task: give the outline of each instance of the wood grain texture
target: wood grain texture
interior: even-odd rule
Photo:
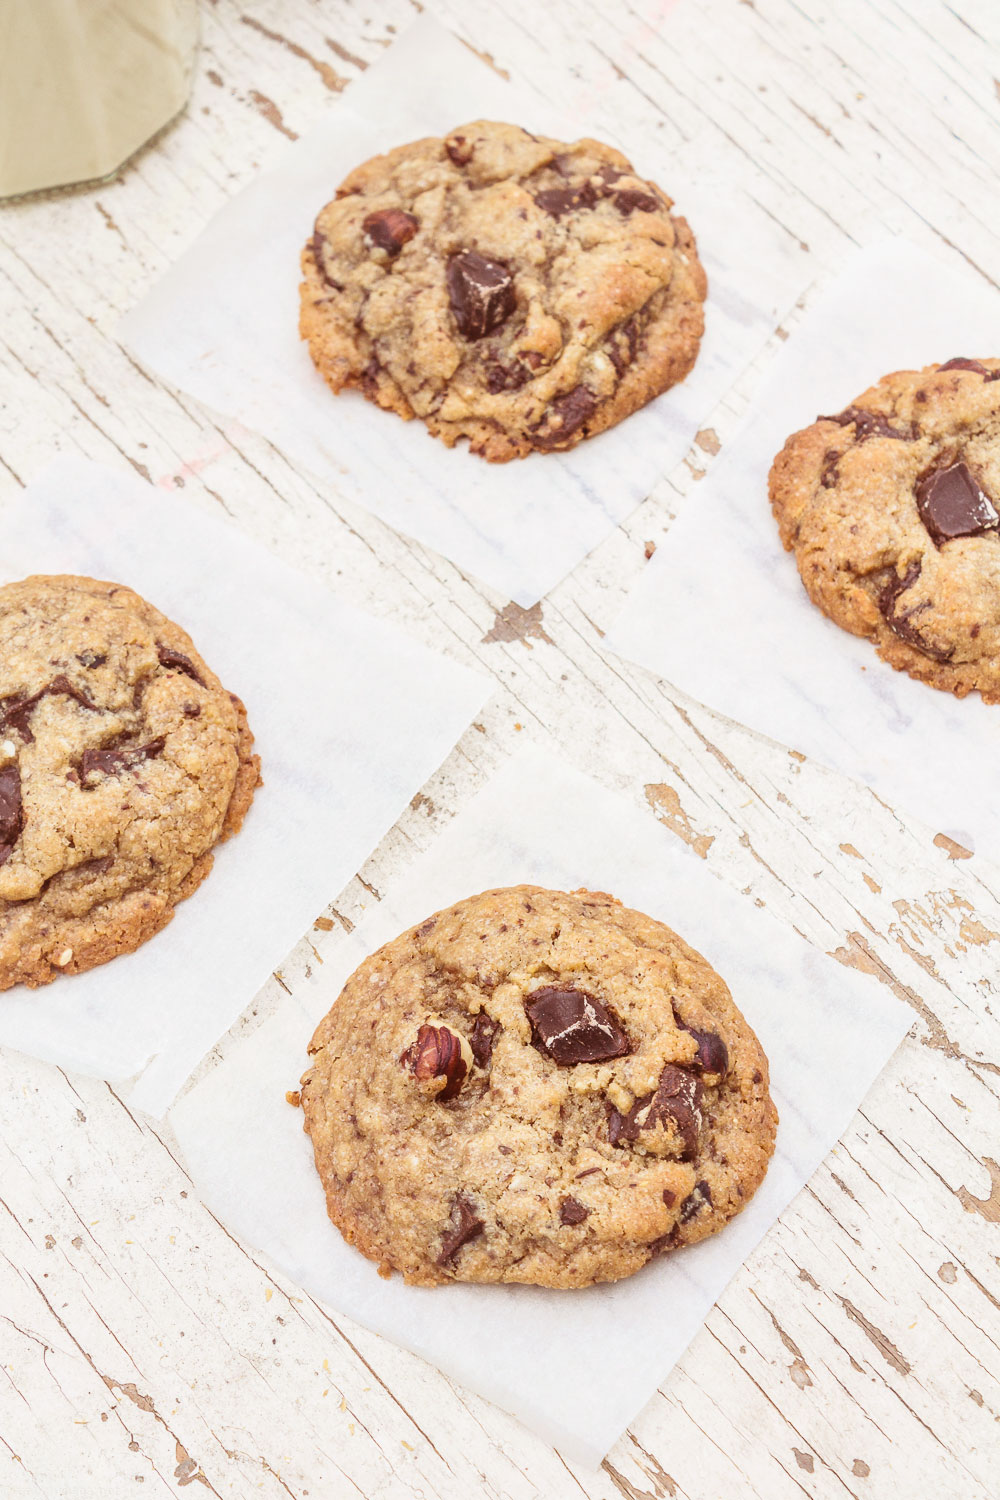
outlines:
[[[730,883],[846,964],[874,972],[913,1008],[914,1028],[836,1150],[736,1278],[676,1370],[595,1474],[572,1467],[506,1416],[415,1359],[316,1305],[231,1238],[195,1197],[165,1135],[131,1114],[109,1086],[0,1053],[0,1495],[58,1500],[182,1494],[291,1498],[692,1500],[925,1496],[967,1500],[995,1497],[1000,1439],[1000,1045],[1000,874],[838,776],[711,714],[602,648],[602,637],[656,542],[735,428],[771,352],[767,350],[713,414],[683,465],[538,608],[522,612],[299,471],[265,441],[147,378],[114,340],[113,326],[231,195],[309,126],[421,7],[405,0],[206,0],[200,72],[186,117],[108,187],[4,208],[0,220],[0,481],[8,497],[61,449],[124,467],[228,515],[274,550],[440,650],[493,674],[498,695],[345,892],[339,893],[230,1035],[251,1028],[337,944],[339,935],[527,732],[652,811]],[[697,139],[723,175],[738,176],[783,230],[807,247],[818,277],[836,268],[845,250],[887,227],[964,262],[999,288],[1000,10],[989,0],[823,0],[642,0],[610,7],[595,0],[435,0],[434,11],[480,55],[567,107],[587,105],[636,141],[636,160],[664,163]]]

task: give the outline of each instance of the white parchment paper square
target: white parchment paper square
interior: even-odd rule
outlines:
[[[606,639],[613,649],[647,667],[705,704],[872,787],[882,798],[994,860],[1000,859],[1000,803],[994,787],[1000,711],[973,695],[961,700],[907,677],[879,660],[871,644],[840,629],[809,602],[792,555],[784,553],[767,497],[767,471],[788,435],[824,413],[838,412],[886,373],[959,357],[989,356],[1000,348],[1000,298],[984,284],[897,239],[859,251],[783,347],[740,434],[686,503]]]
[[[910,1012],[874,979],[845,970],[721,882],[654,818],[547,753],[527,746],[480,793],[327,961],[305,1001],[297,995],[178,1102],[169,1117],[194,1180],[212,1212],[314,1296],[423,1357],[514,1414],[569,1456],[595,1465],[669,1372],[747,1255],[830,1150],[911,1022]],[[307,1064],[306,1047],[315,1023],[335,1000],[348,974],[374,948],[442,906],[481,889],[522,882],[610,890],[627,903],[668,922],[720,971],[770,1057],[773,1094],[781,1115],[776,1154],[763,1185],[749,1206],[719,1235],[614,1285],[569,1292],[512,1286],[415,1288],[384,1279],[330,1227],[301,1114],[284,1101]]]
[[[587,119],[561,119],[536,95],[506,82],[430,16],[423,16],[333,105],[317,126],[220,212],[192,247],[122,324],[121,338],[146,365],[208,405],[259,431],[339,491],[393,526],[434,548],[511,599],[528,606],[548,591],[644,498],[662,473],[681,460],[700,424],[767,338],[806,280],[803,254],[738,184],[716,182],[696,141],[685,155],[664,158],[653,127],[640,139],[614,141],[670,193],[694,230],[710,283],[706,333],[696,368],[686,381],[616,428],[565,454],[535,455],[503,465],[490,465],[461,446],[449,451],[417,421],[405,423],[352,392],[332,396],[297,335],[299,255],[319,210],[352,166],[396,145],[481,117],[513,121],[566,140],[588,133]]]
[[[331,898],[342,889],[427,778],[443,761],[489,693],[486,679],[425,649],[399,629],[350,607],[210,514],[139,480],[80,460],[63,457],[4,509],[0,585],[32,573],[77,573],[128,584],[190,633],[200,654],[246,706],[265,778],[239,835],[217,848],[213,872],[163,931],[132,955],[32,992],[19,987],[0,995],[0,1042],[70,1069],[120,1081],[141,1074],[129,1097],[149,1113],[162,1114],[193,1067],[240,1013]]]

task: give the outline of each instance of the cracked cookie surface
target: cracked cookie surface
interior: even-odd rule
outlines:
[[[81,576],[32,577],[0,588],[0,991],[18,983],[38,987],[61,974],[82,972],[141,945],[169,922],[176,904],[193,892],[212,867],[212,847],[239,829],[261,778],[244,708],[200,658],[187,634],[126,587]]]
[[[494,462],[566,448],[617,423],[688,374],[695,361],[702,333],[706,281],[687,222],[671,214],[672,201],[655,185],[639,177],[622,153],[591,139],[569,144],[531,135],[515,125],[479,121],[458,128],[445,138],[428,138],[397,148],[354,169],[320,213],[302,258],[300,331],[320,372],[335,392],[351,387],[404,418],[418,417],[449,446],[466,437],[473,451]]]
[[[958,357],[939,365],[889,374],[838,415],[823,418],[790,437],[772,465],[769,484],[771,502],[785,548],[794,551],[802,580],[812,601],[843,629],[872,640],[884,661],[915,678],[961,697],[976,689],[987,703],[1000,702],[1000,360]]]
[[[569,1288],[630,1276],[654,1257],[713,1234],[744,1206],[761,1182],[774,1147],[777,1115],[769,1096],[767,1059],[720,976],[669,928],[602,893],[567,893],[525,886],[484,892],[438,913],[371,955],[353,975],[312,1039],[300,1096],[330,1216],[347,1241],[411,1283],[519,1282]]]

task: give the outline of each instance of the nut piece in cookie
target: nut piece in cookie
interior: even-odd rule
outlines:
[[[75,576],[34,577],[0,588],[0,987],[45,985],[58,975],[82,972],[138,947],[169,922],[176,904],[192,893],[211,869],[213,847],[239,829],[259,781],[259,762],[241,702],[227,691],[199,656],[186,633],[126,587]]]
[[[433,1285],[452,1280],[576,1287],[628,1276],[653,1258],[716,1232],[747,1203],[762,1179],[774,1146],[776,1115],[768,1093],[766,1058],[721,978],[669,928],[597,891],[560,892],[526,886],[485,892],[437,913],[371,955],[352,977],[313,1037],[299,1097],[332,1222],[387,1275],[397,1269],[412,1284]]]
[[[889,374],[837,415],[824,417],[790,437],[772,465],[769,483],[771,504],[785,548],[794,552],[802,581],[812,601],[840,627],[872,640],[884,661],[929,685],[962,696],[977,690],[988,704],[1000,702],[1000,360],[962,357],[918,370]]]
[[[516,125],[476,120],[446,136],[406,144],[356,167],[320,212],[301,258],[300,329],[316,366],[334,392],[352,389],[407,420],[416,417],[449,446],[467,439],[472,451],[494,462],[565,449],[614,425],[686,376],[698,355],[707,285],[690,229],[658,186],[640,177],[621,153],[592,139],[566,143],[532,135]]]

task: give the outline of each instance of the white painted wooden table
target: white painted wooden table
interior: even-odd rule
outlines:
[[[725,879],[845,963],[873,971],[914,1009],[914,1029],[835,1152],[743,1269],[670,1379],[595,1474],[572,1467],[507,1417],[416,1360],[318,1306],[261,1264],[199,1205],[163,1131],[131,1115],[112,1089],[8,1053],[0,1055],[0,1496],[65,1500],[176,1495],[193,1482],[220,1496],[527,1500],[830,1496],[995,1500],[1000,1491],[1000,1054],[1000,873],[890,810],[865,790],[711,715],[602,650],[602,636],[676,507],[732,432],[769,352],[713,414],[681,468],[542,605],[523,612],[313,482],[256,435],[222,423],[145,376],[114,341],[112,327],[217,209],[375,58],[421,7],[413,0],[205,0],[203,53],[189,113],[110,187],[0,210],[0,462],[8,498],[59,449],[127,467],[225,512],[274,549],[456,659],[485,666],[499,686],[491,707],[234,1029],[251,1026],[335,946],[339,933],[510,751],[522,729],[655,811]],[[753,181],[758,200],[826,275],[848,247],[886,226],[966,262],[995,287],[1000,280],[1000,9],[993,0],[637,0],[632,6],[589,0],[434,0],[436,14],[494,64],[568,105],[617,85],[623,111],[660,132],[665,164],[696,134],[708,140],[722,170]]]

